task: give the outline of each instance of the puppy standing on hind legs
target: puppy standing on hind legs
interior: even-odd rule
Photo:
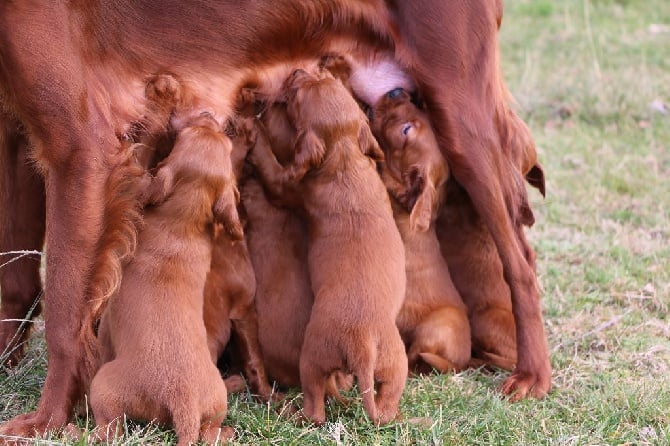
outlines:
[[[173,151],[162,164],[147,191],[147,202],[156,204],[146,210],[145,226],[140,233],[136,256],[124,269],[124,276],[118,293],[111,299],[100,323],[100,336],[103,341],[103,358],[110,360],[101,367],[91,383],[90,401],[97,424],[104,430],[99,436],[116,435],[119,419],[125,414],[132,419],[153,420],[174,426],[180,445],[190,444],[200,438],[209,442],[232,437],[232,429],[220,427],[227,410],[227,392],[223,381],[210,357],[203,319],[203,292],[212,254],[213,223],[215,219],[221,221],[234,238],[242,238],[242,229],[236,210],[237,197],[230,159],[232,144],[211,117],[202,114],[179,133]]]
[[[297,69],[285,83],[288,102],[288,115],[297,132],[294,160],[286,169],[278,163],[260,127],[249,156],[265,186],[277,197],[299,193],[302,207],[307,215],[309,235],[308,261],[314,301],[300,356],[300,379],[304,394],[304,415],[316,423],[325,422],[325,399],[328,381],[335,371],[351,372],[356,376],[367,415],[375,423],[388,423],[396,417],[407,374],[407,358],[395,322],[405,291],[404,253],[401,240],[394,222],[387,193],[368,154],[380,158],[382,154],[358,105],[341,83],[326,73],[319,77]]]

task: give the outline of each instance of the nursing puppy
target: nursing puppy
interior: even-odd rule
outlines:
[[[236,354],[235,362],[240,365],[252,393],[264,401],[269,401],[272,391],[269,385],[259,341],[259,322],[256,309],[256,297],[257,284],[248,246],[248,235],[245,228],[245,238],[241,240],[232,240],[218,223],[215,228],[211,267],[207,275],[204,294],[204,322],[207,333],[208,345],[213,362],[217,363],[229,342],[233,340]],[[241,178],[248,147],[236,143],[234,138],[231,158],[235,180]],[[234,375],[225,379],[228,391],[232,392],[244,390],[244,383]]]
[[[103,347],[103,364],[91,383],[90,402],[102,438],[118,434],[118,423],[124,414],[130,418],[173,424],[181,445],[191,444],[199,439],[209,442],[231,437],[232,429],[220,427],[227,410],[227,392],[218,370],[211,360],[203,318],[203,294],[207,272],[211,265],[214,221],[221,221],[234,240],[242,238],[242,229],[236,209],[237,196],[231,166],[231,143],[211,117],[205,114],[192,121],[179,133],[173,151],[160,165],[156,176],[149,184],[146,193],[146,201],[154,205],[146,209],[144,228],[140,231],[136,255],[124,269],[120,290],[110,301],[101,321],[99,333]]]
[[[257,281],[255,301],[259,326],[263,328],[258,334],[264,364],[269,378],[283,388],[300,387],[299,359],[306,327],[310,317],[313,301],[313,296],[307,262],[308,237],[305,219],[289,208],[281,205],[276,198],[268,197],[258,179],[252,175],[241,178],[240,192],[247,219],[245,234]],[[272,151],[283,166],[292,161],[294,150],[292,143],[297,132],[288,119],[285,102],[261,102],[259,120],[265,130],[264,134]],[[234,154],[240,146],[248,148],[251,143],[244,135],[249,135],[254,125],[254,113],[247,117],[243,112],[235,119],[241,135],[233,139]],[[327,394],[343,402],[338,390],[350,388],[353,382],[351,375],[338,372],[329,380]],[[254,92],[243,88],[238,107],[253,111],[258,105]]]
[[[427,373],[434,368],[441,372],[462,370],[467,366],[471,352],[470,327],[465,306],[452,281],[448,266],[441,254],[435,228],[435,221],[444,201],[446,184],[449,176],[447,164],[440,151],[427,115],[413,104],[408,93],[401,89],[394,89],[379,100],[373,110],[372,129],[387,157],[382,169],[382,178],[389,192],[395,220],[405,245],[407,288],[404,302],[396,322],[406,346],[410,370]]]
[[[503,277],[503,268],[497,253],[493,239],[478,214],[471,205],[467,194],[457,183],[448,185],[447,201],[440,213],[437,223],[437,232],[441,251],[449,266],[453,280],[468,309],[472,340],[472,366],[491,365],[513,371],[517,360],[516,327],[512,307],[511,292]]]
[[[352,372],[357,379],[366,412],[374,423],[388,423],[396,417],[407,374],[407,361],[402,341],[394,323],[405,293],[404,253],[401,240],[394,222],[387,193],[376,171],[374,161],[365,155],[381,158],[382,154],[359,107],[343,85],[329,74],[323,72],[319,77],[297,69],[285,82],[288,118],[297,130],[294,160],[286,169],[278,163],[260,127],[256,127],[256,143],[250,151],[250,158],[265,186],[277,197],[298,198],[307,218],[309,234],[308,261],[314,301],[300,356],[300,375],[304,398],[304,415],[318,424],[325,421],[324,401],[329,377],[336,371]],[[377,396],[373,394],[378,382]]]
[[[313,297],[307,262],[307,228],[304,220],[289,209],[272,203],[257,178],[251,176],[242,180],[240,187],[241,199],[247,218],[245,233],[257,281],[255,302],[260,329],[258,336],[264,363],[269,378],[283,387],[300,387],[299,359],[305,331],[311,312]],[[278,160],[285,163],[293,158],[292,142],[295,132],[287,118],[285,104],[269,103],[260,118],[267,130],[268,142]],[[244,135],[249,135],[254,125],[254,117],[241,116],[236,121],[240,135],[232,140],[236,151],[240,147],[247,149],[253,143]],[[248,96],[242,99],[247,106],[255,99]]]

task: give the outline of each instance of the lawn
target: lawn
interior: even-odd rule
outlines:
[[[235,427],[239,444],[346,444],[619,445],[670,444],[670,260],[670,3],[666,0],[506,0],[500,47],[504,73],[517,102],[518,111],[531,127],[547,177],[547,198],[530,191],[537,222],[527,233],[537,252],[539,281],[543,289],[543,306],[555,386],[546,399],[509,403],[495,391],[507,375],[474,370],[457,374],[411,378],[400,406],[405,420],[378,429],[367,422],[359,402],[348,407],[332,404],[329,408],[329,423],[322,427],[299,427],[245,395],[231,396],[228,424]],[[18,369],[0,373],[0,422],[36,406],[46,367],[42,324],[37,321],[37,334],[33,337],[27,357]],[[128,444],[173,442],[174,434],[154,426],[132,426],[124,441]],[[93,422],[82,417],[79,424],[91,427]],[[57,436],[42,444],[61,443]]]

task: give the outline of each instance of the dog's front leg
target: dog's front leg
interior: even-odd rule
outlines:
[[[89,94],[88,70],[81,70],[80,53],[70,33],[68,4],[45,2],[41,8],[26,7],[23,3],[3,3],[0,7],[3,31],[0,37],[0,86],[5,104],[24,125],[35,148],[35,158],[46,171],[46,269],[44,315],[48,365],[46,378],[38,406],[34,412],[14,418],[0,428],[0,433],[7,435],[30,436],[65,426],[71,416],[74,403],[82,396],[91,368],[92,358],[80,336],[83,317],[87,310],[86,289],[103,227],[106,180],[120,152],[113,149],[120,144],[95,94]],[[43,45],[36,51],[34,42],[39,42]]]

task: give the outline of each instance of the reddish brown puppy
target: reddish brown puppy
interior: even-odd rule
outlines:
[[[256,309],[256,279],[248,248],[248,232],[245,228],[245,238],[241,240],[232,240],[223,230],[222,225],[216,225],[211,267],[207,275],[204,296],[204,322],[207,333],[208,348],[215,364],[231,339],[232,334],[239,363],[253,393],[265,401],[269,400],[272,392],[268,382],[259,340],[259,321]],[[235,179],[241,177],[247,149],[244,145],[234,144],[231,157]],[[233,379],[227,379],[226,383],[230,392]]]
[[[313,301],[313,297],[307,262],[307,248],[308,238],[306,222],[302,216],[281,204],[281,197],[268,197],[257,178],[252,176],[242,181],[241,190],[242,201],[248,220],[245,232],[258,284],[255,301],[260,326],[259,339],[268,376],[280,386],[286,388],[300,386],[299,361],[306,327],[310,317]],[[296,135],[295,129],[288,119],[285,102],[266,102],[262,104],[259,120],[265,131],[268,143],[280,163],[286,165],[292,161],[294,152],[293,142]],[[338,373],[329,381],[328,395],[340,399],[338,388],[351,388],[352,376]],[[251,135],[254,124],[254,119],[241,117],[236,120],[245,130],[240,129],[241,135]],[[243,136],[232,140],[235,146],[249,147],[252,142]],[[247,90],[246,107],[256,100],[253,94]]]
[[[382,155],[360,108],[343,85],[327,73],[319,77],[297,69],[286,82],[289,119],[297,130],[294,160],[286,169],[278,163],[261,128],[257,127],[256,142],[249,155],[265,185],[277,197],[287,196],[292,200],[298,193],[301,206],[307,217],[309,236],[308,261],[314,301],[300,356],[300,376],[304,397],[304,414],[318,424],[325,421],[325,400],[327,383],[335,371],[352,372],[357,379],[365,410],[374,423],[386,423],[395,418],[407,373],[407,359],[395,322],[405,292],[404,254],[401,240],[394,222],[387,193],[368,154],[378,157]]]
[[[440,151],[427,116],[411,102],[409,94],[401,89],[394,89],[378,101],[373,110],[372,128],[385,154],[386,160],[382,169],[382,178],[389,192],[396,222],[404,243],[406,264],[407,288],[404,302],[397,320],[398,327],[406,345],[410,370],[428,372],[433,368],[442,372],[462,370],[467,366],[471,352],[470,329],[465,306],[451,279],[450,271],[441,253],[435,229],[435,221],[445,198],[445,190],[448,177],[448,167]]]
[[[313,298],[307,263],[307,228],[304,220],[289,209],[272,203],[266,195],[257,177],[250,177],[243,180],[240,187],[242,203],[248,220],[245,235],[258,284],[255,299],[259,325],[259,339],[265,366],[270,379],[285,387],[300,387],[299,357],[304,337],[304,331],[310,316]],[[277,158],[284,163],[292,159],[293,151],[292,142],[295,132],[287,118],[285,104],[268,104],[261,118],[267,130],[268,142]],[[248,149],[253,142],[247,139],[254,125],[253,118],[238,118],[240,137],[233,139],[236,149],[240,146]]]
[[[100,332],[105,362],[92,381],[90,395],[91,406],[102,437],[117,434],[117,424],[124,414],[133,419],[154,420],[174,426],[182,446],[200,439],[210,442],[231,436],[231,429],[219,429],[228,409],[226,388],[210,356],[203,318],[203,294],[207,272],[212,260],[213,223],[215,219],[222,222],[233,238],[242,239],[242,229],[236,209],[237,197],[230,159],[232,144],[209,115],[202,115],[179,132],[174,149],[161,165],[147,192],[147,200],[155,205],[146,209],[144,229],[140,232],[136,255],[125,268],[119,292],[110,301],[101,321]]]

